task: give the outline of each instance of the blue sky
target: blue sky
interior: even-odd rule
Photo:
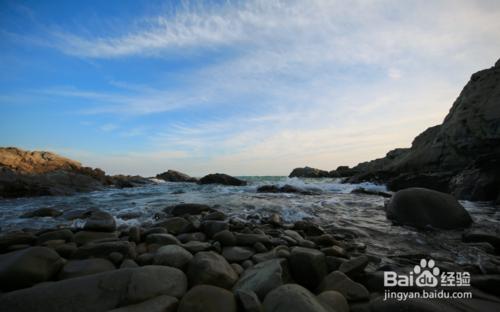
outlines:
[[[472,73],[493,65],[500,56],[500,3],[496,1],[338,1],[331,0],[285,1],[0,1],[0,146],[16,146],[26,149],[50,150],[113,173],[152,175],[173,168],[198,176],[215,171],[239,175],[286,175],[294,167],[307,165],[327,169],[380,157],[392,148],[408,146],[416,135],[430,126],[440,123]]]

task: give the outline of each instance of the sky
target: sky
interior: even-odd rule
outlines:
[[[0,0],[0,146],[14,146],[30,150],[49,150],[80,161],[85,165],[104,169],[108,173],[140,174],[148,177],[173,168],[195,176],[216,172],[238,175],[286,175],[295,167],[310,166],[329,170],[384,156],[392,148],[410,146],[413,138],[428,127],[440,124],[472,73],[492,66],[500,57],[500,1],[338,1],[334,0],[274,1],[21,1]]]

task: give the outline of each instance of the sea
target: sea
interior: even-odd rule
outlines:
[[[320,225],[328,232],[351,239],[366,246],[366,253],[380,260],[379,265],[400,263],[406,259],[425,257],[461,265],[472,265],[480,267],[486,261],[498,261],[481,245],[462,243],[463,230],[441,230],[435,229],[419,230],[406,226],[393,225],[385,216],[384,205],[388,199],[378,195],[352,194],[353,190],[359,188],[376,191],[387,191],[385,186],[371,183],[351,184],[341,183],[341,179],[305,179],[274,176],[260,177],[240,177],[248,182],[248,186],[200,185],[193,183],[175,183],[152,179],[153,183],[139,187],[118,189],[112,188],[86,193],[81,193],[69,196],[47,196],[31,198],[5,199],[0,200],[0,233],[25,229],[43,229],[59,227],[82,227],[85,220],[67,218],[79,211],[98,209],[106,211],[114,215],[119,226],[146,224],[154,224],[156,218],[168,206],[183,203],[197,203],[210,205],[231,217],[251,222],[258,222],[274,213],[281,215],[285,222],[292,223],[299,220],[310,220]],[[485,231],[496,235],[500,235],[500,207],[486,202],[460,201],[475,221],[469,230]],[[307,195],[292,193],[260,193],[256,191],[259,186],[271,184],[281,186],[289,184],[312,192],[316,195]],[[52,207],[63,211],[63,215],[55,218],[48,217],[36,218],[20,218],[25,212],[44,207]]]

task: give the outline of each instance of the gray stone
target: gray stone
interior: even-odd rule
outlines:
[[[191,253],[185,249],[177,245],[168,245],[160,248],[156,253],[153,259],[153,264],[157,265],[161,265],[170,266],[178,268],[182,270],[186,267],[189,262],[193,257]]]
[[[311,292],[297,284],[287,284],[279,287],[270,292],[266,297],[263,303],[264,311],[269,312],[288,312],[292,311],[297,312],[329,312],[316,298]]]
[[[192,241],[196,241],[205,242],[206,240],[206,236],[204,233],[200,232],[195,232],[193,233],[183,233],[177,236],[177,238],[180,242],[185,243]]]
[[[33,244],[36,240],[36,236],[32,233],[26,232],[11,232],[0,236],[0,252],[4,251],[9,247],[13,245],[17,245],[24,244],[29,245]]]
[[[325,276],[327,271],[325,255],[319,250],[301,247],[294,247],[291,252],[290,261],[291,272],[294,279],[296,281],[300,284],[310,289],[315,289]]]
[[[145,301],[140,303],[119,308],[108,311],[109,312],[146,312],[144,311],[151,312],[176,312],[178,305],[178,299],[170,296],[163,295]]]
[[[237,312],[237,305],[235,297],[231,292],[225,289],[209,285],[198,285],[189,290],[184,296],[180,302],[178,312]]]
[[[257,264],[252,267],[247,269],[233,287],[234,290],[246,290],[255,292],[259,298],[264,299],[267,293],[276,288],[288,282],[289,280],[289,275],[287,263],[286,259],[273,259]]]
[[[231,246],[229,247],[224,247],[222,251],[222,254],[225,259],[229,262],[240,262],[248,259],[252,257],[255,253],[256,252],[252,249],[247,247]]]
[[[45,208],[41,208],[31,211],[27,212],[22,215],[21,214],[21,218],[25,218],[44,217],[57,217],[63,214],[62,213],[61,211],[54,208],[48,207]]]
[[[318,295],[317,298],[322,305],[326,308],[330,310],[332,310],[336,312],[349,312],[349,305],[346,299],[340,292],[336,291],[325,291]]]
[[[224,230],[217,233],[213,236],[213,240],[220,242],[222,245],[223,246],[233,246],[236,244],[236,240],[235,236],[231,231],[227,230]]]
[[[74,236],[74,240],[78,245],[82,245],[86,244],[90,242],[102,240],[113,240],[113,239],[117,240],[118,238],[118,233],[116,232],[105,232],[83,231],[78,231]]]
[[[181,217],[172,217],[158,223],[155,225],[165,227],[169,233],[176,235],[177,235],[187,231],[186,230],[190,224],[190,222],[185,219]]]
[[[253,246],[255,243],[260,242],[264,244],[269,244],[270,242],[270,237],[264,234],[253,234],[235,233],[236,240],[236,244],[239,245],[244,245]]]
[[[180,243],[178,239],[174,236],[170,234],[158,233],[160,234],[150,234],[146,237],[146,241],[148,244],[169,245],[180,245]]]
[[[350,277],[363,273],[365,268],[369,262],[369,258],[365,255],[361,255],[361,256],[356,257],[344,262],[340,265],[339,270],[345,274]]]
[[[229,228],[229,225],[227,221],[206,220],[201,223],[201,227],[202,231],[210,237],[213,237],[215,234],[220,232]]]
[[[113,241],[115,242],[90,243],[82,246],[77,249],[73,256],[74,258],[79,259],[92,257],[107,258],[109,254],[113,252],[117,252],[121,254],[125,257],[129,257],[134,255],[135,251],[131,244],[127,241]]]
[[[30,312],[34,311],[45,312],[61,312],[82,311],[104,312],[115,308],[140,302],[163,295],[179,298],[183,296],[187,288],[187,281],[183,272],[175,268],[160,266],[148,266],[140,268],[117,270],[54,282],[8,293],[0,296],[0,305],[3,311]]]
[[[263,308],[261,303],[259,299],[255,293],[253,291],[243,290],[240,289],[235,292],[236,298],[242,308],[242,312],[263,312]]]
[[[340,292],[349,301],[357,301],[368,300],[370,295],[367,289],[362,285],[353,281],[347,276],[343,273],[339,271],[334,271],[327,275],[320,284],[319,289],[321,292],[330,290],[334,290]]]
[[[229,289],[232,287],[238,278],[237,274],[232,267],[226,260],[225,258],[214,252],[200,252],[196,254],[189,264],[187,273],[190,285],[207,284]]]
[[[50,240],[63,240],[66,242],[72,242],[74,238],[74,236],[73,232],[67,229],[62,229],[64,230],[58,230],[45,232],[42,234],[38,236],[37,243],[40,244]]]
[[[73,278],[100,273],[113,270],[116,268],[109,260],[98,258],[91,258],[93,259],[77,260],[72,260],[67,262],[63,267],[59,273],[57,277],[61,280],[71,278]]]
[[[63,259],[54,250],[44,247],[32,247],[0,255],[0,290],[12,290],[31,286],[35,284],[50,280],[54,277],[63,265]]]
[[[121,263],[120,268],[120,269],[131,268],[137,268],[139,266],[134,260],[130,259],[126,259]]]
[[[171,215],[176,216],[180,216],[188,214],[193,215],[200,214],[205,211],[212,211],[214,210],[210,207],[202,204],[184,203],[185,204],[180,204],[166,208],[165,211],[170,213]]]
[[[191,241],[186,243],[181,245],[181,246],[187,250],[192,253],[196,253],[201,251],[205,251],[209,250],[212,246],[210,243],[206,242],[195,241]]]
[[[94,211],[91,215],[87,220],[84,226],[84,230],[88,231],[107,232],[112,232],[116,230],[116,222],[113,216],[107,212],[99,211]]]

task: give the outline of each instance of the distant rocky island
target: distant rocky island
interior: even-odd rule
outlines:
[[[455,102],[441,125],[430,127],[414,139],[410,148],[399,148],[388,152],[385,157],[361,163],[351,168],[343,166],[331,171],[326,171],[308,167],[294,169],[289,176],[294,177],[320,178],[331,177],[344,177],[346,182],[357,183],[366,181],[385,183],[392,192],[411,187],[423,187],[451,194],[460,199],[483,201],[500,201],[500,59],[493,67],[474,73]]]

